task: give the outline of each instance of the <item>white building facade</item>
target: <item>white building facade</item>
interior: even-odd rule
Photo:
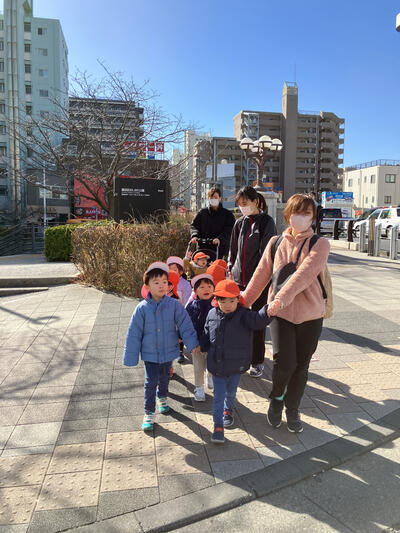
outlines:
[[[400,205],[400,160],[378,160],[361,164],[351,167],[345,167],[343,177],[343,190],[346,192],[353,192],[355,208],[362,209],[384,206],[396,205]]]
[[[29,153],[25,153],[23,145],[20,141],[28,132],[21,130],[22,124],[28,128],[29,116],[46,117],[48,113],[55,112],[58,105],[68,109],[68,51],[59,20],[33,17],[32,0],[4,0],[4,13],[0,15],[0,165],[2,169],[0,176],[0,214],[7,214],[16,219],[23,217],[26,204],[26,187],[23,179],[24,169],[29,163]],[[54,137],[54,144],[59,144],[62,140]],[[59,103],[54,103],[55,98]]]

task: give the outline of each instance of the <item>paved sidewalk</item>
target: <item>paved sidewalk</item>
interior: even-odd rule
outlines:
[[[74,264],[70,262],[47,262],[46,258],[41,254],[22,254],[24,255],[6,256],[0,257],[0,279],[9,278],[48,278],[57,276],[62,277],[75,275],[79,272]]]
[[[301,407],[306,430],[298,435],[288,433],[285,423],[276,431],[266,425],[267,398],[271,385],[271,360],[267,361],[264,378],[256,380],[243,376],[237,399],[236,424],[227,434],[226,445],[218,447],[210,443],[212,394],[203,405],[192,402],[193,368],[190,362],[180,367],[170,385],[172,414],[157,417],[154,435],[145,435],[140,429],[143,410],[143,367],[123,368],[121,359],[126,330],[136,302],[77,285],[57,287],[45,293],[1,299],[0,307],[0,533],[4,524],[9,532],[48,532],[65,530],[98,521],[105,525],[108,519],[177,498],[221,483],[221,491],[228,490],[232,480],[238,476],[259,470],[338,438],[376,420],[400,406],[400,302],[399,265],[385,261],[369,261],[334,252],[330,258],[336,303],[335,316],[326,322],[318,351],[311,364],[310,379]],[[126,515],[113,531],[122,531]],[[101,531],[97,523],[89,531]]]

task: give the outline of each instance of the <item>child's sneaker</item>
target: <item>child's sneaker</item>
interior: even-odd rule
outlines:
[[[172,379],[174,372],[173,367],[171,364],[170,371],[170,379]]]
[[[228,427],[232,426],[234,422],[234,418],[232,412],[232,410],[225,409],[224,411],[223,422],[224,427]]]
[[[205,394],[204,387],[196,387],[194,390],[194,400],[198,402],[204,402],[205,400]]]
[[[221,444],[225,442],[224,434],[224,430],[223,427],[215,427],[214,431],[211,438],[211,442],[218,444]]]
[[[263,376],[264,366],[263,364],[259,364],[257,365],[252,365],[252,366],[249,373],[251,377],[257,378]]]
[[[214,387],[212,374],[208,373],[207,374],[207,385],[208,389],[213,390]]]
[[[168,413],[170,410],[170,408],[168,404],[168,400],[165,396],[164,398],[157,398],[159,413],[164,414]]]
[[[147,413],[146,411],[143,419],[142,428],[143,431],[152,431],[154,428],[154,419],[155,413],[153,412],[148,411]]]

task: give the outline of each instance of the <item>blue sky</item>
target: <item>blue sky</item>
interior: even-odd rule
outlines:
[[[346,165],[382,158],[400,159],[400,33],[395,32],[395,18],[400,9],[399,0],[339,0],[332,2],[325,0],[287,0],[283,3],[264,0],[115,0],[34,0],[34,16],[60,19],[69,49],[70,72],[76,68],[100,75],[97,59],[105,61],[112,70],[123,71],[141,81],[149,79],[152,87],[160,93],[160,102],[166,111],[177,114],[218,136],[233,136],[233,116],[242,109],[280,111],[283,81],[293,81],[296,63],[296,78],[299,88],[299,109],[332,111],[345,119],[344,161]]]

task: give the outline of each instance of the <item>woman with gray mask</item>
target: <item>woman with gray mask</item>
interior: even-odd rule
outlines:
[[[231,277],[239,286],[241,290],[245,290],[258,264],[269,241],[277,232],[274,220],[264,211],[266,207],[264,198],[251,186],[245,186],[238,191],[235,199],[242,215],[236,222],[232,232],[228,261],[228,271]],[[252,361],[250,371],[250,376],[259,377],[263,376],[265,352],[265,329],[253,332],[253,344]],[[268,288],[267,286],[252,306],[252,310],[259,310],[267,303]]]

